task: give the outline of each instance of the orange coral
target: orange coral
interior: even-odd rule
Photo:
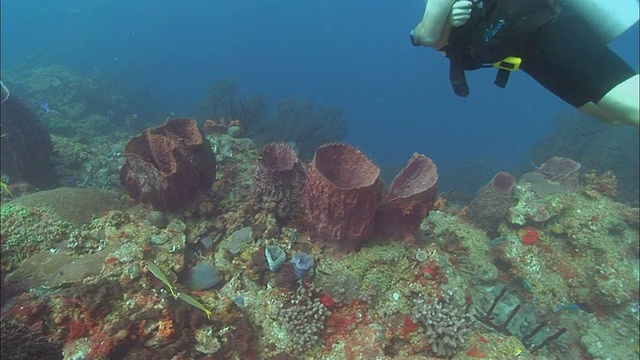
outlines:
[[[170,318],[166,318],[164,319],[163,319],[159,322],[158,333],[162,338],[168,339],[172,338],[175,334],[175,325],[174,321]]]
[[[458,214],[459,216],[464,217],[468,214],[469,208],[470,207],[466,206],[462,208]]]
[[[241,122],[239,119],[235,119],[229,122],[228,123],[224,117],[217,122],[215,120],[209,119],[205,120],[204,127],[204,132],[208,135],[218,135],[227,134],[230,127],[235,126],[241,127]]]
[[[204,132],[208,135],[220,135],[225,134],[227,133],[228,125],[226,122],[224,118],[223,118],[218,122],[217,122],[211,119],[207,119],[204,124]]]
[[[433,208],[434,210],[443,211],[445,210],[447,204],[447,200],[444,198],[440,197],[439,196],[433,206]]]
[[[524,245],[531,245],[538,244],[540,241],[539,233],[535,228],[531,227],[526,227],[519,230],[518,233],[520,236],[521,240]]]

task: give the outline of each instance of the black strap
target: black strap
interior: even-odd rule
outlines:
[[[503,69],[498,69],[494,83],[497,86],[501,88],[505,88],[509,79],[510,71]]]
[[[450,80],[453,90],[455,94],[461,97],[467,97],[470,93],[468,84],[466,79],[464,67],[461,61],[455,56],[449,57],[450,61],[450,65],[449,74]]]

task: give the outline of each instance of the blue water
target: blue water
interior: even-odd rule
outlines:
[[[244,93],[263,93],[272,105],[285,97],[296,96],[343,108],[349,120],[347,141],[361,148],[379,164],[406,162],[415,151],[431,156],[441,169],[470,169],[469,175],[484,184],[499,170],[510,170],[519,164],[528,163],[531,145],[551,132],[555,115],[571,108],[522,73],[513,74],[505,91],[493,86],[494,70],[480,71],[468,74],[472,94],[466,99],[456,98],[448,83],[448,61],[433,50],[411,47],[408,34],[422,16],[424,1],[365,0],[259,0],[191,0],[187,2],[162,0],[104,0],[100,1],[62,0],[52,1],[8,0],[2,2],[2,68],[14,66],[33,54],[49,54],[74,71],[97,71],[147,89],[151,96],[137,102],[164,114],[159,121],[172,114],[190,116],[214,80],[232,77]],[[636,69],[638,65],[638,26],[612,44]]]

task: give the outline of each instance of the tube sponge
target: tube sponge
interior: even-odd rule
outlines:
[[[292,260],[291,260],[294,266],[295,279],[299,280],[306,276],[310,269],[315,266],[315,261],[310,255],[303,252],[299,252],[293,256]]]
[[[270,270],[275,272],[281,268],[284,263],[286,259],[286,255],[284,251],[279,246],[275,245],[269,245],[265,247],[265,256]]]

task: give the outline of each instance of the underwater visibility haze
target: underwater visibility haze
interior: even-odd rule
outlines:
[[[639,244],[638,128],[609,126],[574,110],[519,70],[513,73],[505,90],[494,86],[495,68],[466,73],[472,93],[466,98],[455,97],[449,81],[449,60],[431,49],[412,47],[408,34],[422,18],[424,1],[195,0],[187,1],[114,0],[2,1],[2,144],[1,221],[2,359],[634,359],[638,358]],[[638,71],[638,23],[609,45]]]

